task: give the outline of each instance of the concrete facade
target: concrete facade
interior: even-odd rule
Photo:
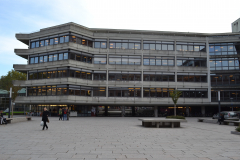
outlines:
[[[14,69],[21,72],[28,73],[31,71],[46,70],[63,67],[72,67],[95,71],[106,71],[106,80],[88,80],[69,77],[49,79],[43,79],[20,81],[15,81],[14,84],[18,86],[26,87],[50,85],[59,85],[63,84],[70,85],[80,85],[92,87],[106,87],[106,97],[84,97],[71,95],[65,96],[35,96],[17,97],[15,102],[23,104],[32,104],[36,105],[47,104],[82,105],[97,105],[95,106],[110,105],[147,106],[152,106],[157,113],[157,105],[158,106],[173,106],[172,98],[161,97],[163,98],[145,97],[143,95],[144,88],[172,88],[176,89],[181,88],[192,89],[196,88],[201,89],[207,89],[208,93],[207,97],[203,98],[179,98],[178,105],[185,107],[188,115],[189,113],[189,106],[201,106],[200,113],[205,114],[205,106],[217,106],[217,102],[211,102],[211,91],[212,89],[210,76],[211,74],[209,62],[211,57],[209,53],[209,44],[216,43],[240,42],[240,33],[223,33],[215,34],[195,33],[152,31],[105,29],[95,29],[89,28],[73,23],[64,24],[43,29],[38,32],[27,34],[16,34],[16,38],[20,41],[28,45],[29,45],[29,49],[15,49],[16,54],[30,61],[30,56],[39,55],[46,53],[67,50],[74,50],[95,55],[106,55],[107,64],[101,64],[87,63],[69,59],[67,60],[23,65],[19,64],[14,64]],[[107,49],[90,47],[71,42],[45,46],[37,48],[30,48],[30,42],[35,40],[39,40],[56,35],[64,34],[65,33],[73,33],[94,39],[107,39]],[[137,87],[141,88],[141,97],[108,97],[108,87]],[[141,81],[112,81],[108,80],[108,75],[109,71],[136,71],[141,72]],[[109,39],[141,40],[141,47],[139,50],[133,49],[109,49]],[[115,65],[109,64],[109,55],[136,56],[141,56],[141,65]],[[143,56],[168,56],[175,57],[174,62],[174,66],[158,66],[144,65]],[[159,81],[144,81],[143,76],[144,72],[153,72],[174,73],[176,79],[172,82],[168,81],[157,82]],[[143,50],[143,41],[147,41],[170,41],[174,42],[174,50]],[[176,46],[176,42],[183,42],[206,43],[206,52],[177,51]],[[177,66],[177,57],[194,58],[206,58],[206,67],[193,67]],[[207,82],[178,82],[177,77],[178,73],[186,73],[203,74],[207,75]],[[227,106],[230,104],[230,102],[222,102]],[[235,101],[231,103],[237,105],[239,103]],[[237,57],[240,55],[235,55],[231,57]],[[228,74],[228,71],[223,71],[220,73],[227,72]]]

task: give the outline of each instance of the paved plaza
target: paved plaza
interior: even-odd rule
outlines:
[[[9,124],[0,126],[0,160],[65,160],[69,159],[90,160],[166,160],[240,160],[240,135],[229,134],[235,127],[231,126],[197,122],[197,118],[187,118],[188,123],[181,123],[181,128],[145,128],[141,126],[141,121],[134,117],[82,117],[71,118],[70,121],[59,121],[57,117],[51,117],[48,130],[42,131],[40,125],[41,117],[33,117],[32,121]]]

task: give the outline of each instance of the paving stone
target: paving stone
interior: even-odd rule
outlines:
[[[240,139],[235,135],[230,134],[230,131],[235,130],[234,126],[221,125],[208,123],[201,123],[197,122],[197,118],[187,118],[188,123],[182,123],[180,128],[146,128],[141,126],[141,121],[138,121],[138,118],[132,117],[70,117],[70,121],[60,121],[55,117],[50,117],[49,129],[42,131],[40,125],[41,117],[33,117],[32,121],[10,124],[4,127],[0,126],[0,135],[1,139],[0,152],[0,160],[23,159],[40,160],[44,159],[55,160],[77,159],[84,160],[117,160],[115,159],[124,160],[157,160],[161,159],[165,160],[229,160],[240,160]]]

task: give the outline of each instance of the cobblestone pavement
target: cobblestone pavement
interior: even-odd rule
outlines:
[[[141,126],[141,121],[133,117],[129,118],[125,117],[82,117],[70,118],[70,121],[59,121],[57,117],[51,117],[48,130],[41,131],[40,121],[40,117],[33,117],[33,121],[4,125],[0,126],[0,160],[40,160],[44,159],[51,160],[67,160],[67,159],[92,160],[170,160],[240,160],[240,135],[229,134],[236,127],[230,126],[197,122],[197,118],[187,118],[188,123],[181,123],[181,128],[145,128]]]

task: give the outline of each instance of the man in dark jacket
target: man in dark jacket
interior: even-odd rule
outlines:
[[[219,125],[221,125],[221,122],[224,122],[224,115],[222,114],[220,114],[220,117],[218,121],[219,121]]]
[[[46,123],[47,121],[48,123],[48,120],[49,112],[48,112],[46,107],[45,106],[44,111],[42,115],[42,120],[44,123],[42,131],[43,130],[45,129],[45,125],[47,130],[48,128],[48,127]]]

